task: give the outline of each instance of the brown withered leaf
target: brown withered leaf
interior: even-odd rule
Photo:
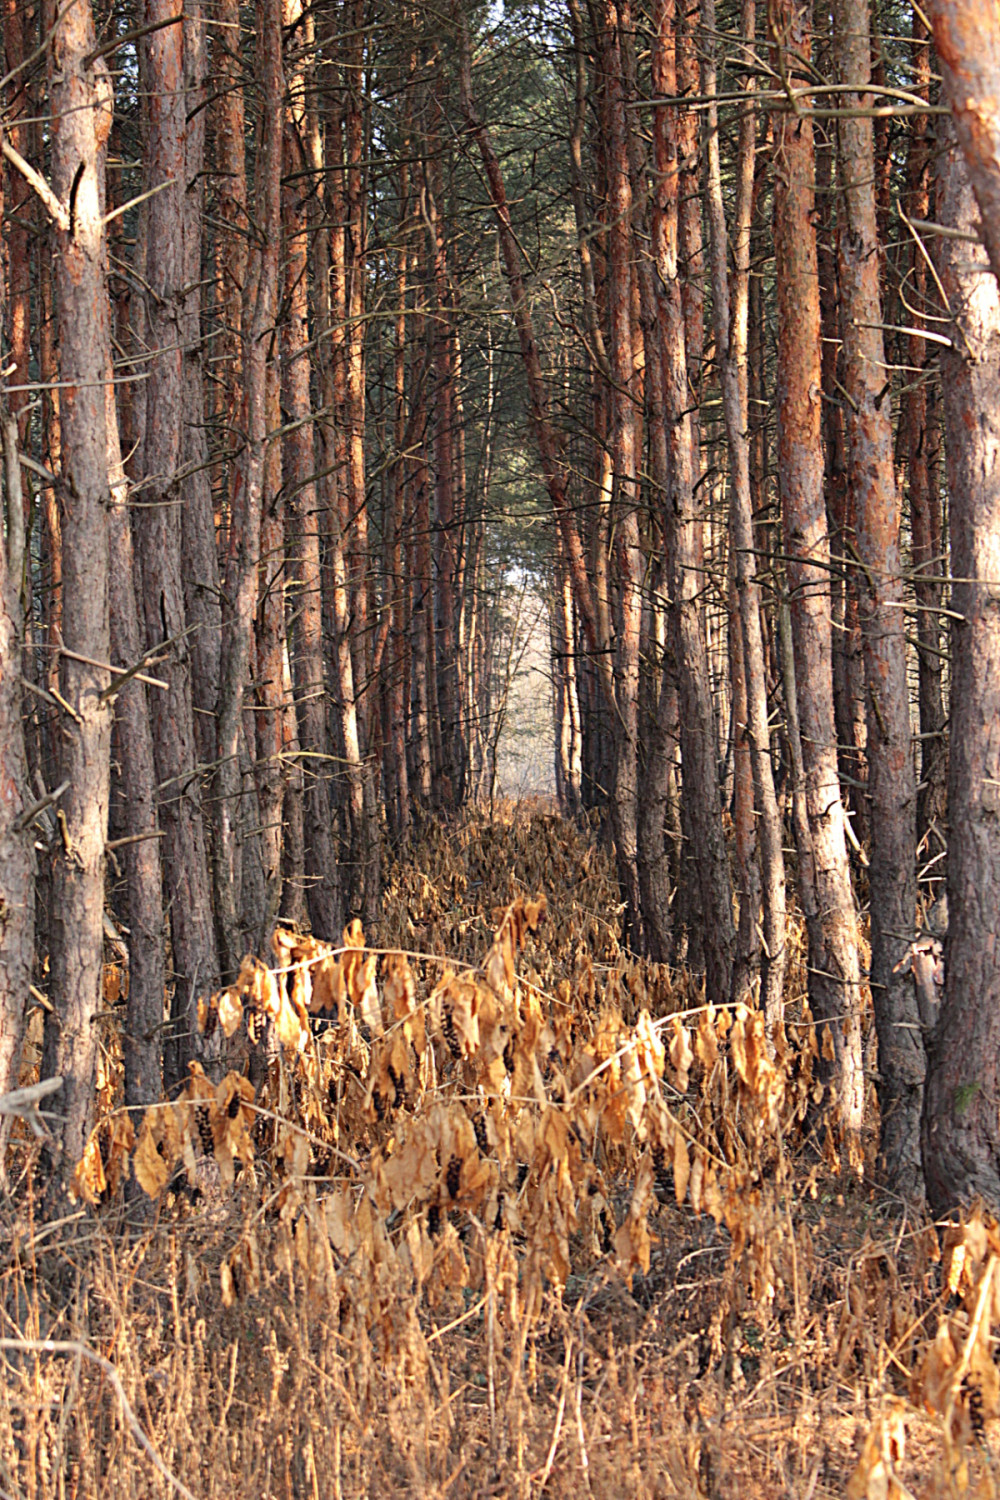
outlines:
[[[238,990],[234,985],[223,990],[218,997],[218,1007],[219,1021],[224,1034],[227,1038],[232,1036],[240,1026],[243,1014],[243,1009]]]
[[[103,1124],[99,1124],[90,1133],[82,1157],[75,1167],[69,1183],[69,1192],[74,1199],[84,1201],[93,1206],[97,1205],[107,1188],[107,1183],[101,1153],[99,1135],[103,1128]]]
[[[620,1268],[627,1278],[630,1286],[635,1269],[641,1270],[644,1275],[649,1272],[651,1243],[648,1228],[648,1213],[655,1200],[653,1167],[650,1154],[646,1151],[640,1159],[627,1216],[615,1235],[615,1250]]]
[[[361,963],[355,966],[352,972],[350,990],[351,998],[363,1023],[368,1027],[373,1036],[381,1036],[384,1032],[381,1002],[377,982],[378,955],[372,953],[365,956]]]
[[[149,1106],[145,1113],[133,1161],[133,1169],[140,1187],[152,1198],[158,1197],[169,1180],[173,1169],[181,1153],[181,1134],[172,1105],[167,1104]]]
[[[686,1094],[689,1084],[690,1070],[694,1059],[694,1055],[687,1031],[679,1017],[675,1016],[671,1020],[671,1036],[669,1046],[670,1061],[675,1072],[675,1085],[679,1093]]]
[[[715,1065],[718,1055],[718,1038],[714,1023],[714,1007],[710,1006],[701,1012],[695,1035],[694,1051],[704,1071],[706,1084]]]

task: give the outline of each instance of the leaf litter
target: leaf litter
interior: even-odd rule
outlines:
[[[2,1277],[6,1331],[28,1339],[66,1328],[115,1362],[126,1394],[167,1469],[199,1495],[595,1495],[932,1497],[996,1495],[1000,1226],[982,1207],[938,1228],[873,1187],[874,1096],[862,1151],[840,1139],[835,1120],[816,1138],[817,1034],[805,1001],[792,1002],[771,1038],[757,1009],[706,1006],[689,971],[635,961],[619,944],[616,885],[604,855],[581,833],[549,814],[515,812],[445,830],[427,824],[396,859],[372,942],[354,920],[335,944],[281,927],[267,959],[248,955],[234,984],[198,1002],[202,1034],[218,1031],[224,1063],[216,1080],[196,1061],[179,1096],[133,1117],[121,1106],[120,1036],[107,1021],[97,1123],[72,1182],[85,1213],[50,1235],[32,1219],[32,1141],[13,1138]],[[70,1472],[78,1494],[159,1495],[171,1487],[134,1446],[93,1370],[38,1354],[8,1361],[0,1392],[0,1486],[33,1496],[62,1495]],[[789,993],[803,990],[800,945]]]

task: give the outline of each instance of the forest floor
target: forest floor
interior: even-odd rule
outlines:
[[[26,1500],[195,1496],[199,1500],[354,1500],[366,1497],[861,1497],[996,1496],[998,1384],[991,1330],[1000,1320],[999,1233],[985,1214],[939,1227],[874,1183],[875,1113],[852,1165],[831,1133],[817,1141],[801,1124],[814,1090],[815,1032],[803,1000],[803,957],[798,937],[785,1028],[769,1049],[754,1013],[706,1010],[688,973],[632,962],[620,947],[616,888],[604,853],[538,803],[449,828],[428,824],[392,866],[374,955],[354,931],[336,951],[293,933],[278,939],[279,975],[254,963],[204,1013],[226,1039],[228,1071],[216,1085],[196,1068],[182,1097],[131,1123],[120,1107],[119,970],[109,964],[100,1124],[76,1177],[77,1209],[53,1223],[35,1217],[37,1145],[17,1127],[7,1152],[8,1191],[0,1210],[0,1496]],[[247,1029],[272,1039],[273,1056],[239,1059]]]

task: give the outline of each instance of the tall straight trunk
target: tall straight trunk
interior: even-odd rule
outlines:
[[[919,1127],[925,1064],[913,978],[905,960],[915,919],[916,891],[915,854],[916,790],[912,756],[900,550],[900,505],[895,481],[891,406],[884,398],[884,365],[872,121],[860,112],[869,101],[871,45],[867,6],[834,0],[834,58],[839,83],[851,87],[838,126],[841,224],[839,261],[844,347],[844,385],[848,395],[849,485],[854,497],[857,530],[859,603],[865,665],[871,835],[869,878],[871,933],[871,989],[878,1040],[878,1089],[883,1169],[896,1190],[908,1194],[919,1186]]]
[[[975,235],[978,215],[970,177],[953,130],[939,130],[936,220],[962,237],[942,239],[938,255],[939,275],[954,316],[951,347],[941,355],[948,490],[950,499],[953,628],[949,805],[947,973],[942,1011],[931,1052],[925,1094],[922,1140],[925,1180],[931,1208],[938,1214],[980,1193],[993,1209],[1000,1205],[1000,1135],[996,1103],[1000,1077],[1000,750],[996,729],[1000,708],[1000,626],[996,606],[997,559],[1000,540],[1000,296],[984,250],[962,241]]]
[[[918,612],[916,621],[920,742],[921,753],[917,816],[918,847],[928,840],[934,823],[938,833],[925,849],[928,858],[940,852],[946,818],[947,742],[940,621],[945,565],[941,502],[937,481],[934,403],[929,382],[934,366],[928,363],[928,342],[915,331],[908,336],[906,362],[912,370],[900,399],[900,423],[909,483],[913,585]],[[928,220],[931,215],[931,156],[927,115],[916,115],[911,119],[906,170],[906,213],[911,220]],[[912,92],[929,99],[930,73],[930,40],[922,18],[913,12]],[[921,314],[928,310],[929,272],[922,246],[910,235],[908,301]],[[914,379],[913,371],[926,371],[925,379]]]
[[[393,357],[393,423],[394,459],[391,476],[391,508],[387,530],[389,607],[391,614],[391,648],[388,667],[388,731],[387,744],[393,833],[399,838],[404,835],[411,821],[410,794],[406,748],[407,701],[406,646],[407,622],[404,545],[406,490],[406,462],[404,456],[407,426],[407,309],[410,248],[405,230],[410,204],[410,178],[408,162],[400,166],[399,197],[399,247],[397,253],[397,297]]]
[[[281,151],[284,84],[281,54],[281,0],[258,0],[256,69],[262,95],[261,141],[256,174],[256,221],[259,233],[249,259],[243,311],[244,349],[244,400],[241,418],[246,443],[233,480],[229,545],[223,581],[222,643],[217,723],[218,796],[217,897],[226,903],[220,926],[230,945],[238,943],[242,869],[239,819],[242,784],[240,759],[242,722],[257,607],[260,537],[266,449],[268,360],[277,307],[278,268],[281,238]],[[227,970],[239,965],[241,954],[232,945],[224,955]]]
[[[320,541],[320,509],[316,478],[317,465],[312,414],[309,309],[309,228],[307,207],[314,182],[308,171],[324,163],[307,160],[304,144],[309,140],[310,123],[307,111],[307,62],[303,52],[310,42],[311,18],[304,16],[301,0],[284,0],[284,27],[292,40],[288,68],[289,95],[284,127],[285,186],[282,191],[282,223],[284,235],[284,288],[281,336],[283,409],[287,428],[283,441],[283,477],[292,519],[292,567],[295,587],[292,662],[301,746],[306,753],[303,768],[305,787],[303,814],[310,911],[314,932],[331,942],[339,938],[342,916],[334,841],[331,832],[331,808],[324,667]]]
[[[46,1017],[42,1077],[64,1076],[54,1134],[70,1170],[81,1156],[96,1109],[95,1086],[99,1039],[95,1018],[101,1005],[105,851],[109,796],[111,709],[105,694],[111,674],[95,664],[109,660],[108,514],[110,506],[106,450],[105,379],[111,360],[109,314],[106,289],[101,157],[110,129],[112,92],[106,67],[85,65],[96,43],[91,5],[81,0],[61,12],[51,37],[49,82],[52,117],[52,186],[67,210],[56,232],[57,337],[60,351],[62,462],[58,492],[63,553],[63,643],[58,682],[66,708],[60,726],[58,777],[69,784],[59,804],[60,839],[53,846],[50,977],[53,1011]]]
[[[238,446],[238,425],[241,397],[242,343],[241,337],[243,286],[246,278],[248,217],[247,209],[246,138],[240,12],[240,0],[217,0],[218,26],[212,30],[214,88],[210,111],[218,220],[215,242],[215,292],[221,329],[213,347],[215,356],[215,417],[222,427],[218,437],[224,453],[234,454]]]
[[[195,1004],[198,990],[213,988],[219,975],[193,712],[193,658],[188,636],[181,551],[182,441],[186,412],[181,341],[184,317],[186,114],[183,24],[164,24],[177,14],[170,0],[146,0],[145,23],[159,26],[140,41],[147,110],[145,163],[149,187],[159,189],[146,203],[145,266],[148,346],[152,352],[145,384],[145,419],[141,455],[142,487],[134,537],[141,574],[146,648],[171,640],[170,659],[158,669],[171,686],[151,699],[165,874],[170,916],[174,985],[171,1036],[165,1059],[165,1081],[169,1089],[183,1077],[188,1056],[199,1047]]]
[[[31,824],[22,824],[22,814],[35,799],[30,792],[22,719],[21,660],[23,637],[22,581],[24,574],[25,534],[16,420],[7,410],[0,410],[4,463],[4,507],[0,529],[0,1094],[17,1087],[25,1005],[33,970],[35,929],[34,832]]]
[[[672,602],[672,632],[678,679],[685,821],[697,872],[702,919],[707,998],[723,1004],[730,996],[734,943],[732,897],[716,770],[716,732],[701,600],[703,577],[700,565],[701,500],[695,484],[698,459],[690,413],[684,312],[678,272],[679,195],[680,169],[677,110],[673,104],[654,104],[653,250],[659,275],[659,316],[669,459],[669,487],[666,504],[666,530]],[[675,0],[655,0],[652,19],[652,74],[654,94],[664,100],[677,95],[677,20]]]
[[[11,168],[8,172],[8,190],[6,239],[8,260],[7,310],[9,317],[10,363],[13,367],[7,378],[12,386],[22,387],[9,392],[10,410],[18,417],[19,439],[24,444],[28,433],[30,393],[31,311],[32,276],[31,242],[36,236],[34,220],[37,205],[31,189],[22,176]],[[24,117],[38,115],[31,101],[31,71],[25,66],[34,47],[25,35],[26,7],[22,0],[6,0],[3,17],[4,48],[9,82],[4,114],[4,131],[11,145],[24,157],[31,157],[33,128]]]
[[[368,270],[367,160],[369,155],[368,120],[364,96],[366,35],[365,0],[346,0],[344,12],[347,32],[344,54],[345,107],[344,114],[347,298],[346,399],[349,515],[345,529],[349,542],[351,628],[350,641],[353,666],[356,719],[362,765],[362,815],[360,840],[352,851],[355,905],[369,928],[378,918],[381,837],[377,781],[380,760],[373,744],[378,696],[374,684],[370,563],[365,448],[366,398],[366,285]]]
[[[721,184],[717,109],[712,102],[706,119],[707,202],[710,237],[715,334],[730,468],[729,514],[740,665],[744,681],[740,697],[747,717],[742,731],[750,763],[760,864],[763,925],[761,972],[761,1002],[770,1025],[782,1016],[786,947],[786,897],[781,818],[775,791],[770,750],[766,670],[753,522],[748,427],[748,312],[755,141],[755,121],[749,102],[740,118],[736,216],[732,236],[734,264],[731,276],[727,272],[727,236]],[[714,102],[716,79],[712,37],[715,31],[715,0],[702,0],[705,41],[702,68],[702,92]],[[743,37],[752,45],[755,27],[755,0],[743,0],[741,24]]]
[[[220,584],[206,428],[206,411],[201,324],[205,146],[206,40],[207,30],[202,13],[205,0],[185,4],[184,53],[186,124],[184,141],[183,258],[180,322],[184,416],[181,461],[185,474],[185,501],[181,509],[182,565],[186,622],[191,631],[192,701],[196,744],[200,761],[209,765],[215,757],[215,722],[219,684],[221,633]]]
[[[325,509],[328,523],[328,612],[334,644],[334,675],[340,748],[345,760],[345,810],[348,826],[347,877],[341,905],[343,913],[358,906],[360,856],[364,817],[363,733],[360,725],[356,675],[357,650],[352,648],[353,634],[351,548],[354,489],[348,375],[351,353],[348,336],[349,300],[346,175],[344,165],[343,99],[336,95],[330,112],[328,134],[327,218],[331,228],[323,249],[329,260],[329,277],[318,287],[319,337],[322,351],[324,332],[329,331],[330,356],[320,367],[325,406],[329,406],[333,419],[323,427],[325,450],[323,469],[330,469],[333,482],[327,489]]]
[[[444,143],[438,133],[427,136],[424,201],[433,278],[433,313],[431,323],[434,358],[434,482],[436,550],[435,629],[438,664],[438,696],[442,757],[436,793],[439,804],[446,811],[452,809],[457,789],[456,747],[458,736],[458,669],[456,614],[456,588],[458,564],[458,517],[455,502],[456,383],[451,322],[452,315],[444,221],[444,209],[440,154]],[[431,107],[438,116],[442,111],[437,89]]]
[[[129,974],[127,1019],[123,1040],[126,1104],[133,1106],[148,1105],[162,1097],[162,1044],[165,990],[165,921],[159,829],[157,825],[155,758],[146,684],[133,677],[114,695],[115,720],[120,748],[122,835],[127,841],[122,852],[127,891]],[[110,647],[113,661],[128,666],[143,656],[141,620],[135,591],[135,561],[128,507],[128,485],[123,464],[114,386],[109,382],[106,393],[108,468],[112,500],[109,516]]]
[[[979,219],[974,232],[982,236],[995,277],[1000,281],[1000,29],[993,0],[932,0],[926,10],[932,26],[935,46],[941,65],[945,97],[952,111],[956,132],[979,209]]]
[[[837,225],[834,185],[835,139],[825,135],[816,145],[817,241],[822,337],[821,366],[824,396],[822,417],[825,460],[826,494],[831,556],[831,592],[834,705],[844,810],[859,844],[867,845],[869,836],[863,653],[859,615],[857,573],[852,561],[856,554],[855,495],[847,480],[847,441],[843,381],[844,377],[841,309],[836,247]],[[829,11],[820,0],[816,10],[817,26],[828,27]]]
[[[634,951],[644,951],[641,895],[638,866],[638,746],[639,656],[643,569],[638,526],[638,442],[631,311],[633,246],[632,229],[632,192],[628,148],[627,102],[623,82],[626,49],[630,46],[631,13],[628,0],[603,0],[600,21],[608,129],[607,158],[610,221],[608,306],[610,335],[609,346],[611,373],[611,451],[614,464],[614,514],[618,611],[615,648],[615,686],[618,711],[615,723],[615,776],[612,803],[612,822],[619,877],[626,904],[626,931]]]
[[[676,696],[672,663],[666,655],[662,636],[653,641],[651,634],[652,609],[647,598],[640,651],[649,664],[644,700],[636,706],[636,858],[645,953],[656,962],[666,962],[670,956],[671,898],[666,822],[671,770],[677,747]],[[632,252],[635,258],[644,367],[644,404],[646,416],[653,515],[662,515],[669,489],[669,462],[663,357],[653,257],[647,247],[649,242],[645,159],[638,132],[628,131],[628,151],[632,193]],[[633,39],[627,33],[623,38],[626,87],[630,98],[636,95]],[[634,598],[638,598],[637,581],[630,575]]]
[[[255,768],[262,835],[262,852],[265,898],[257,940],[258,951],[266,951],[281,906],[284,844],[283,829],[284,800],[289,780],[282,757],[283,748],[285,615],[284,596],[286,573],[285,534],[285,510],[280,439],[272,437],[266,447],[263,482],[256,634],[256,661]],[[266,430],[273,435],[281,426],[280,375],[273,360],[267,370]]]
[[[861,1129],[864,1098],[860,1022],[860,985],[857,920],[851,884],[839,783],[833,701],[829,573],[830,555],[824,500],[821,431],[820,319],[816,237],[813,223],[815,163],[812,121],[786,111],[775,118],[775,153],[782,166],[774,182],[774,230],[778,325],[778,467],[804,779],[805,818],[796,820],[799,890],[808,933],[810,1003],[823,1031],[822,1047],[833,1092],[834,1118],[852,1141]],[[810,62],[809,15],[799,0],[781,0],[775,15],[776,61],[797,79]]]

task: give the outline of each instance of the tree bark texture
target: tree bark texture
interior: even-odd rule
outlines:
[[[106,692],[112,674],[91,663],[109,661],[108,520],[111,499],[108,481],[104,386],[111,353],[105,271],[101,155],[109,135],[113,97],[106,65],[85,65],[96,41],[90,1],[79,0],[59,13],[51,45],[52,186],[68,213],[56,233],[57,333],[60,353],[62,461],[58,492],[63,558],[63,605],[59,689],[66,706],[59,724],[58,775],[69,784],[57,811],[59,837],[53,845],[50,975],[51,1013],[46,1016],[42,1077],[64,1076],[55,1135],[65,1169],[72,1170],[82,1153],[96,1110],[95,1086],[99,1039],[96,1017],[102,992],[105,846],[108,814],[111,711]]]
[[[996,1106],[1000,1087],[1000,773],[1000,606],[997,588],[1000,565],[1000,293],[985,251],[961,240],[943,239],[938,254],[939,275],[953,315],[952,347],[941,356],[948,488],[951,502],[952,608],[956,615],[952,639],[951,747],[949,773],[948,928],[944,1003],[930,1055],[923,1119],[923,1158],[928,1200],[937,1214],[980,1193],[993,1208],[1000,1207],[1000,1131]],[[968,235],[976,224],[976,203],[966,163],[953,132],[942,132],[937,181],[937,220]]]
[[[830,595],[830,554],[823,490],[823,454],[821,442],[820,317],[816,238],[813,224],[815,161],[812,121],[788,111],[775,118],[776,154],[781,166],[775,181],[774,222],[778,325],[778,470],[804,783],[806,821],[796,820],[799,891],[808,931],[810,1002],[816,1019],[823,1024],[823,1051],[840,1125],[852,1140],[861,1128],[864,1098],[861,1046],[858,935],[839,786],[832,678]],[[783,0],[773,15],[778,69],[809,59],[808,13],[798,0]]]
[[[919,1189],[919,1136],[925,1061],[913,979],[905,960],[915,919],[916,895],[915,847],[916,807],[903,610],[904,597],[900,550],[900,506],[895,479],[891,411],[884,388],[885,347],[883,342],[872,120],[850,110],[864,106],[870,74],[871,45],[867,7],[837,0],[834,9],[834,57],[839,82],[858,90],[845,95],[846,111],[839,121],[839,261],[849,453],[848,482],[853,496],[859,565],[857,579],[866,682],[868,785],[871,828],[869,887],[871,926],[871,990],[878,1040],[878,1093],[881,1116],[882,1167],[896,1191],[906,1194]]]

